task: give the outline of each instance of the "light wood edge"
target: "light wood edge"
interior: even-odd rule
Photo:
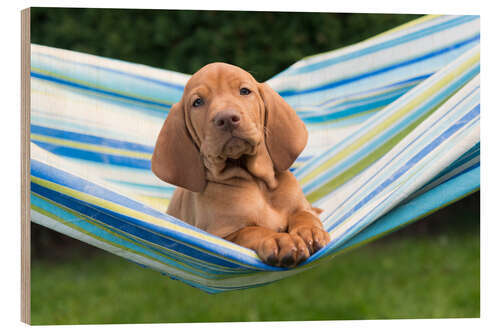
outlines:
[[[30,7],[21,11],[21,321],[27,324],[31,323],[30,307],[31,301],[30,295],[31,275],[31,271],[30,267],[31,261],[30,250],[31,252],[30,241],[31,237],[30,232],[30,147],[30,113],[31,109],[30,96],[30,70],[31,66],[30,59],[31,52],[30,43]]]

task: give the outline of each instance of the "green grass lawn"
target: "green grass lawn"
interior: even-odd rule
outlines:
[[[315,320],[412,318],[479,317],[480,292],[479,279],[479,218],[463,215],[464,223],[448,223],[438,232],[413,232],[403,231],[342,255],[311,270],[260,288],[210,295],[115,256],[100,251],[84,255],[74,255],[69,259],[59,260],[37,259],[32,263],[31,308],[32,324],[82,324],[188,322]]]

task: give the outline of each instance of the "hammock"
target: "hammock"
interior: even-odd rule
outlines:
[[[37,45],[31,47],[31,212],[32,221],[110,252],[211,293],[259,286],[301,272],[354,247],[372,240],[414,221],[479,189],[480,150],[479,129],[479,16],[426,16],[349,47],[303,59],[267,82],[287,100],[305,122],[310,133],[308,145],[292,168],[310,202],[324,210],[321,219],[332,240],[328,245],[295,269],[272,267],[263,263],[253,251],[204,232],[166,214],[166,208],[174,187],[157,179],[150,170],[150,160],[156,137],[171,105],[180,99],[188,75],[80,53]]]

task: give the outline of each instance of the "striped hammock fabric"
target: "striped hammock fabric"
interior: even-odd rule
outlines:
[[[307,147],[292,167],[309,201],[325,210],[320,217],[333,240],[296,269],[287,269],[267,266],[252,251],[202,231],[166,214],[166,208],[174,187],[157,179],[150,170],[150,160],[156,138],[171,105],[180,99],[188,75],[70,51],[34,45],[31,50],[31,195],[32,221],[168,275],[211,293],[258,286],[296,274],[349,249],[374,239],[414,221],[479,189],[480,150],[479,127],[480,111],[479,16],[426,16],[349,47],[303,59],[269,80],[268,84],[281,94],[306,123],[310,134]]]

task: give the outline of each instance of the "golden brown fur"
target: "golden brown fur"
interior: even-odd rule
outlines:
[[[290,106],[265,83],[259,83],[247,72],[235,66],[222,63],[214,63],[206,66],[193,75],[186,85],[181,101],[173,106],[158,137],[152,160],[152,170],[160,179],[178,186],[168,208],[168,213],[199,228],[254,250],[268,264],[287,267],[294,267],[329,242],[329,235],[323,229],[317,215],[317,210],[310,205],[304,196],[298,182],[288,169],[303,150],[307,142],[307,132],[305,126]]]

